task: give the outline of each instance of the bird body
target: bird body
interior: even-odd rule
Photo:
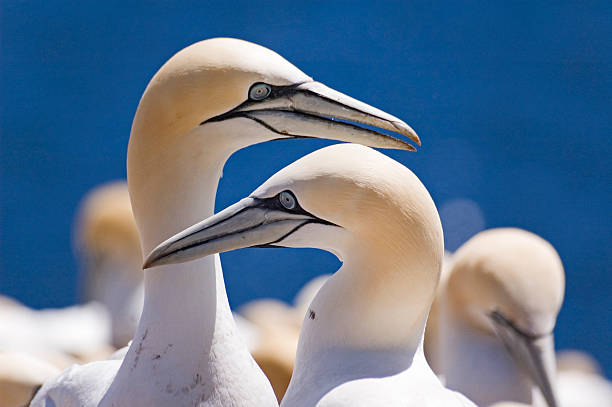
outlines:
[[[163,240],[200,219],[212,215],[217,187],[225,162],[234,152],[253,144],[280,138],[314,137],[356,141],[382,147],[414,149],[409,143],[368,129],[329,119],[340,118],[384,128],[406,135],[418,143],[418,137],[407,125],[396,118],[315,82],[279,55],[263,47],[235,39],[219,38],[199,42],[179,52],[163,65],[147,86],[134,118],[128,150],[128,185],[143,252],[148,252]],[[219,257],[215,254],[187,264],[162,266],[144,273],[144,307],[135,336],[123,360],[75,369],[72,382],[97,383],[84,399],[82,406],[165,406],[186,405],[209,406],[273,406],[278,404],[270,384],[252,358],[237,331],[227,299]],[[64,393],[67,372],[54,382],[46,384],[33,401],[32,406],[44,406],[55,394]]]
[[[291,407],[312,407],[353,406],[358,407],[389,406],[393,407],[446,406],[466,407],[473,406],[472,402],[459,393],[447,390],[430,368],[420,350],[415,353],[412,362],[406,359],[410,357],[404,352],[376,352],[370,353],[359,350],[342,354],[334,350],[325,355],[315,355],[321,363],[319,367],[316,362],[302,368],[307,374],[303,382],[296,378],[293,382],[291,392],[286,395],[281,405]],[[336,362],[342,367],[338,369],[329,368]],[[398,374],[393,370],[393,366],[397,366]]]
[[[252,246],[313,247],[331,251],[343,262],[342,267],[324,283],[310,304],[302,325],[293,376],[281,405],[289,407],[340,406],[421,406],[426,405],[473,406],[465,397],[444,388],[427,364],[423,351],[423,333],[428,312],[438,283],[443,252],[442,229],[436,208],[427,190],[410,170],[393,160],[367,147],[342,144],[321,149],[302,158],[277,173],[247,198],[174,236],[158,246],[147,258],[145,266],[180,263],[216,252]]]

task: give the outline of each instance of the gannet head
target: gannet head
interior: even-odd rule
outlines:
[[[133,126],[133,133],[143,133],[151,137],[175,139],[196,128],[205,136],[211,133],[224,134],[228,137],[243,137],[236,143],[248,145],[267,140],[285,138],[314,137],[356,142],[382,148],[415,149],[409,144],[396,138],[348,123],[333,120],[338,119],[366,124],[399,133],[420,144],[418,136],[407,124],[397,118],[316,82],[278,54],[264,47],[245,41],[229,38],[215,38],[196,43],[180,51],[162,66],[150,82],[140,102]]]
[[[384,254],[402,250],[402,255],[416,262],[433,259],[437,279],[443,254],[442,231],[436,208],[426,189],[411,171],[399,163],[372,149],[354,144],[340,144],[321,149],[300,159],[278,172],[246,198],[211,217],[187,229],[161,244],[148,256],[144,267],[187,261],[214,253],[254,246],[279,247],[314,247],[330,251],[344,261],[346,253],[356,254],[354,249],[359,246],[359,251],[377,251],[384,262]]]
[[[552,245],[535,234],[515,228],[502,228],[481,232],[464,244],[453,256],[453,265],[446,289],[448,306],[470,326],[484,334],[499,336],[512,355],[540,389],[551,407],[556,405],[551,383],[554,372],[554,349],[552,345],[552,334],[558,313],[563,302],[565,278],[561,260]]]

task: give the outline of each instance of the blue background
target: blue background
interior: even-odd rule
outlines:
[[[558,249],[567,270],[566,300],[558,320],[556,340],[559,348],[583,348],[593,353],[612,375],[611,329],[612,231],[612,3],[608,2],[403,2],[255,2],[116,2],[2,1],[1,6],[0,102],[1,128],[0,169],[0,291],[35,307],[67,306],[77,300],[77,265],[71,249],[71,227],[78,202],[89,189],[104,181],[125,177],[126,150],[132,118],[141,94],[152,75],[173,53],[195,41],[216,36],[231,36],[246,39],[274,49],[310,75],[332,87],[405,119],[420,135],[424,144],[418,153],[385,151],[414,170],[431,192],[442,214],[449,249],[453,249],[482,227],[517,226],[531,230],[549,240]],[[331,272],[339,265],[330,254],[309,250],[247,250],[222,256],[230,300],[234,307],[256,297],[270,296],[291,300],[301,285],[318,273]],[[327,142],[312,140],[261,144],[239,152],[228,162],[217,199],[218,210],[244,196],[278,169]]]

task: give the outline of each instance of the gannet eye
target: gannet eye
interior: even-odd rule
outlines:
[[[271,91],[271,89],[270,85],[263,83],[256,83],[250,88],[249,93],[249,98],[252,100],[260,101],[266,98],[270,95]]]
[[[283,191],[278,195],[278,199],[282,206],[286,209],[290,210],[294,209],[297,205],[297,202],[295,196],[289,191]]]

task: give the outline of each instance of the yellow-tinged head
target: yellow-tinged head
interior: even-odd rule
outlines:
[[[113,257],[127,260],[141,257],[138,233],[132,212],[129,194],[126,183],[121,181],[101,185],[89,192],[81,205],[77,221],[77,242],[78,250],[84,252],[85,256],[94,258]]]
[[[496,312],[527,334],[535,336],[547,334],[553,330],[557,316],[563,301],[565,280],[563,266],[557,253],[551,244],[535,234],[517,228],[502,228],[489,230],[479,233],[463,245],[453,256],[453,265],[447,287],[449,306],[454,308],[474,326],[494,334],[488,319],[491,313]]]

